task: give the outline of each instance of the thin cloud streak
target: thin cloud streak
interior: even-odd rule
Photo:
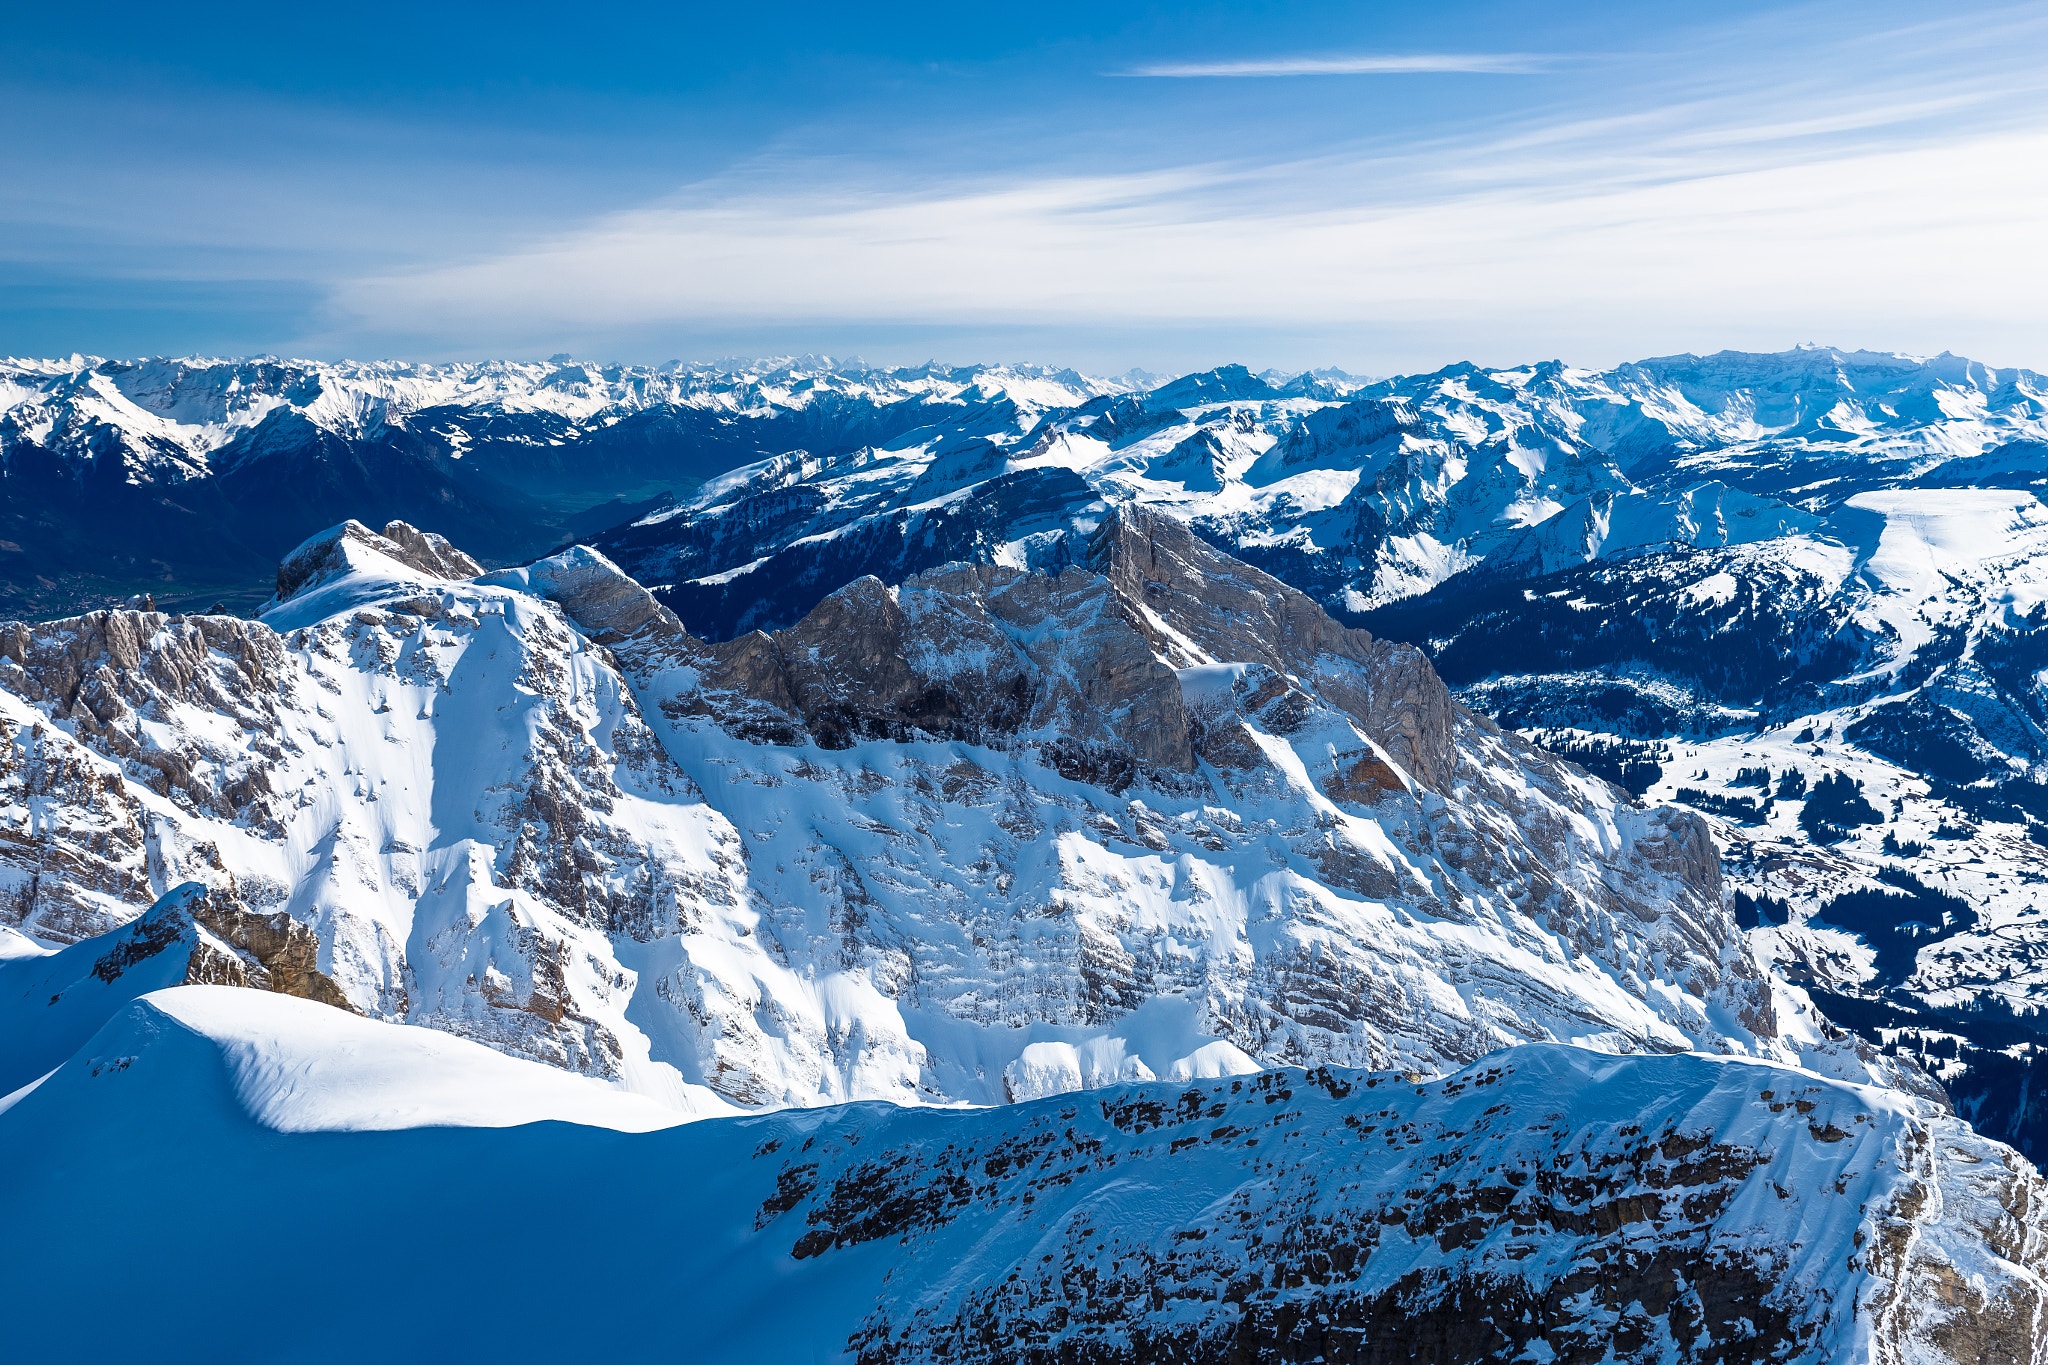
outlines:
[[[785,156],[507,251],[419,271],[365,272],[334,293],[333,334],[417,337],[431,348],[480,337],[708,333],[753,327],[1023,327],[1080,332],[1135,328],[1460,336],[1552,354],[1596,348],[1611,360],[1694,345],[1773,344],[1820,335],[1877,346],[1977,349],[2040,364],[2048,278],[2029,267],[2048,207],[2048,109],[2026,43],[1937,70],[1891,51],[1849,73],[1803,50],[1774,67],[1715,65],[1688,81],[1640,80],[1629,102],[1566,98],[1507,120],[1480,116],[1426,136],[1378,134],[1283,161],[1231,158],[1129,171],[1018,166],[974,176],[885,177],[845,158]]]
[[[1502,54],[1472,53],[1460,54],[1301,56],[1230,62],[1153,64],[1104,74],[1109,76],[1148,78],[1273,78],[1277,77],[1449,73],[1472,74],[1535,74],[1549,70],[1557,58],[1535,54]]]
[[[898,319],[961,322],[982,318],[1093,325],[1140,319],[1229,319],[1261,324],[1464,318],[1549,312],[1633,322],[1651,314],[1715,318],[1837,319],[1868,325],[1975,310],[2048,312],[2048,284],[2020,269],[2048,207],[2048,171],[2014,172],[2048,165],[2048,133],[1864,155],[1563,198],[1498,191],[1387,211],[1353,207],[1306,214],[1191,215],[1176,196],[1135,204],[1123,178],[1056,181],[850,207],[784,198],[637,211],[525,252],[438,272],[361,281],[342,300],[377,327],[427,315],[474,335],[541,318],[563,329],[694,320]]]

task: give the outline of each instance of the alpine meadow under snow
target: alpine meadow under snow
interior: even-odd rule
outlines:
[[[270,360],[10,361],[0,366],[0,598],[0,786],[0,1257],[21,1295],[0,1330],[27,1358],[660,1357],[932,1362],[2033,1361],[2048,1358],[2048,1106],[2040,1085],[2048,976],[2048,378],[1959,359],[1810,349],[1364,378],[1338,372],[1097,377],[1026,366],[880,370],[816,358],[697,366],[327,364]],[[264,1311],[222,1297],[224,1268],[291,1281]]]

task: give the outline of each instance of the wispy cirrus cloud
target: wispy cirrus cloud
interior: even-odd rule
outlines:
[[[2033,267],[2048,208],[2048,16],[2037,1],[1965,0],[1966,20],[1907,0],[1800,0],[1674,30],[1656,15],[1473,27],[1452,15],[1425,25],[1268,24],[1251,36],[1214,23],[1163,53],[1149,28],[904,80],[795,106],[784,122],[698,144],[657,122],[494,125],[220,95],[217,115],[182,96],[169,122],[84,84],[0,151],[0,338],[12,346],[191,349],[199,335],[179,311],[254,319],[229,349],[446,356],[563,351],[646,358],[812,349],[869,351],[870,359],[1015,353],[1006,337],[1030,335],[1039,355],[1111,368],[1193,366],[1230,354],[1388,372],[1474,355],[1592,360],[1818,337],[2040,365],[2048,344],[2048,275]],[[102,150],[89,175],[72,167],[81,127]],[[0,122],[23,104],[19,82],[0,92]],[[729,90],[687,107],[730,114]],[[1488,79],[1397,79],[1431,71]]]
[[[697,183],[656,203],[592,218],[516,250],[345,280],[331,296],[339,332],[428,338],[616,335],[686,324],[709,335],[751,327],[970,327],[989,319],[1071,335],[1137,324],[1182,332],[1256,330],[1436,338],[1442,354],[1461,354],[1477,337],[1490,353],[1568,354],[1609,364],[1626,356],[1826,334],[1931,352],[1948,347],[2037,363],[2048,278],[2024,269],[2048,212],[2048,111],[2037,61],[2046,22],[1935,71],[1892,45],[1840,76],[1809,47],[1771,68],[1719,63],[1695,72],[1649,72],[1632,90],[1548,99],[1521,112],[1315,147],[1282,161],[1258,155],[1079,170],[1015,165],[887,180],[811,155]],[[1340,355],[1358,368],[1401,369],[1412,362],[1363,340]],[[1725,40],[1738,55],[1753,46],[1746,31]]]
[[[1558,57],[1523,53],[1437,53],[1401,55],[1377,54],[1310,54],[1225,62],[1170,62],[1149,64],[1103,74],[1122,77],[1185,78],[1256,78],[1390,74],[1458,73],[1477,74],[1534,74],[1552,69]]]

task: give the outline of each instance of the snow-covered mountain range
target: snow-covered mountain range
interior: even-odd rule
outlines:
[[[2043,694],[2048,517],[2035,491],[2048,482],[2048,378],[1964,361],[1811,348],[1782,353],[1668,357],[1595,373],[1552,363],[1489,371],[1469,365],[1370,384],[1287,383],[1232,367],[1048,413],[1025,430],[938,428],[831,457],[786,455],[735,471],[595,542],[697,631],[716,637],[787,623],[855,574],[902,577],[956,558],[1053,570],[1077,561],[1106,507],[1138,504],[1182,520],[1208,541],[1288,582],[1346,621],[1423,646],[1463,702],[1658,799],[1688,803],[1714,819],[1750,923],[1777,922],[1764,941],[1872,1039],[1921,1054],[1992,1131],[2048,1152],[2048,1116],[2029,1077],[2048,1035],[2026,1023],[2047,991],[2048,935],[2034,888],[2048,878],[2048,695]]]
[[[111,361],[75,356],[63,361],[0,360],[0,611],[46,617],[142,592],[197,609],[218,600],[253,609],[250,587],[303,537],[345,518],[412,519],[440,528],[492,562],[518,561],[628,517],[636,507],[733,467],[795,448],[845,450],[930,424],[1010,424],[1130,387],[1130,383],[1026,366],[923,367],[883,370],[824,357],[706,366],[604,366],[567,360],[446,365],[199,359]]]
[[[241,938],[311,933],[307,991],[369,1017],[438,1028],[679,1103],[1000,1102],[1106,1083],[1318,1063],[1444,1071],[1521,1040],[1751,1055],[1865,1081],[1931,1086],[1821,1022],[1798,992],[1768,979],[1723,901],[1717,857],[1699,816],[1647,809],[1457,707],[1420,653],[1339,626],[1304,597],[1211,548],[1173,519],[1125,507],[1103,518],[1085,567],[1052,576],[993,566],[850,584],[785,632],[701,642],[604,557],[583,549],[489,575],[438,537],[348,524],[295,552],[261,621],[121,610],[14,629],[0,640],[6,754],[8,933],[73,946],[7,966],[9,1033],[82,1041],[105,1002],[193,978],[196,943],[258,977],[279,969]],[[0,1086],[32,1082],[64,1048],[11,1060]]]
[[[2033,1097],[2048,850],[2048,640],[2047,381],[1955,360],[1804,350],[1650,361],[1599,374],[1552,364],[1385,380],[1213,370],[1160,385],[1014,367],[880,371],[819,360],[710,367],[10,363],[0,433],[7,504],[21,603],[89,605],[136,580],[64,567],[151,519],[202,529],[157,558],[181,593],[350,497],[385,516],[280,545],[251,612],[145,600],[0,626],[0,1135],[30,1159],[0,1189],[12,1223],[36,1230],[103,1215],[90,1164],[140,1182],[275,1161],[221,1235],[325,1161],[382,1182],[399,1166],[573,1167],[600,1138],[621,1182],[673,1161],[729,1172],[669,1211],[710,1233],[654,1260],[721,1286],[705,1357],[797,1351],[863,1359],[1375,1358],[1421,1331],[1450,1359],[2030,1359],[2044,1351],[2038,1177],[2019,1153],[2048,1149],[2048,1106]],[[380,1145],[357,1130],[502,1126],[547,1118],[640,1137],[541,1128]],[[793,1274],[819,1306],[766,1329],[747,1310]],[[186,1222],[178,1194],[122,1214],[144,1242]]]
[[[1731,547],[1813,530],[1823,514],[1858,491],[1899,486],[2025,486],[2031,451],[2048,439],[2048,378],[1945,357],[1923,363],[1867,353],[1803,350],[1772,356],[1677,357],[1593,373],[1552,363],[1491,372],[1468,365],[1365,385],[1303,378],[1282,386],[1237,366],[1185,377],[1141,394],[1106,395],[1014,431],[976,424],[911,431],[876,448],[767,461],[717,479],[688,498],[598,542],[700,629],[722,635],[755,624],[780,625],[807,605],[786,590],[749,616],[725,606],[749,580],[803,572],[810,592],[845,571],[821,562],[882,564],[913,520],[921,534],[915,556],[974,548],[1018,562],[1047,562],[1061,554],[1049,532],[1088,513],[1090,499],[1144,502],[1192,523],[1207,537],[1341,612],[1360,612],[1417,595],[1485,562],[1491,575],[1527,575],[1670,546]]]

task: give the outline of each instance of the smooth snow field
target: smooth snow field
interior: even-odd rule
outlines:
[[[747,1160],[764,1138],[857,1119],[873,1105],[637,1132],[676,1117],[648,1100],[426,1030],[362,1021],[321,1005],[252,990],[194,985],[156,993],[128,1005],[68,1064],[1,1114],[0,1276],[12,1289],[0,1314],[0,1356],[12,1361],[697,1360],[836,1360],[899,1251],[893,1239],[807,1262],[790,1258],[787,1237],[748,1237],[777,1165]]]

